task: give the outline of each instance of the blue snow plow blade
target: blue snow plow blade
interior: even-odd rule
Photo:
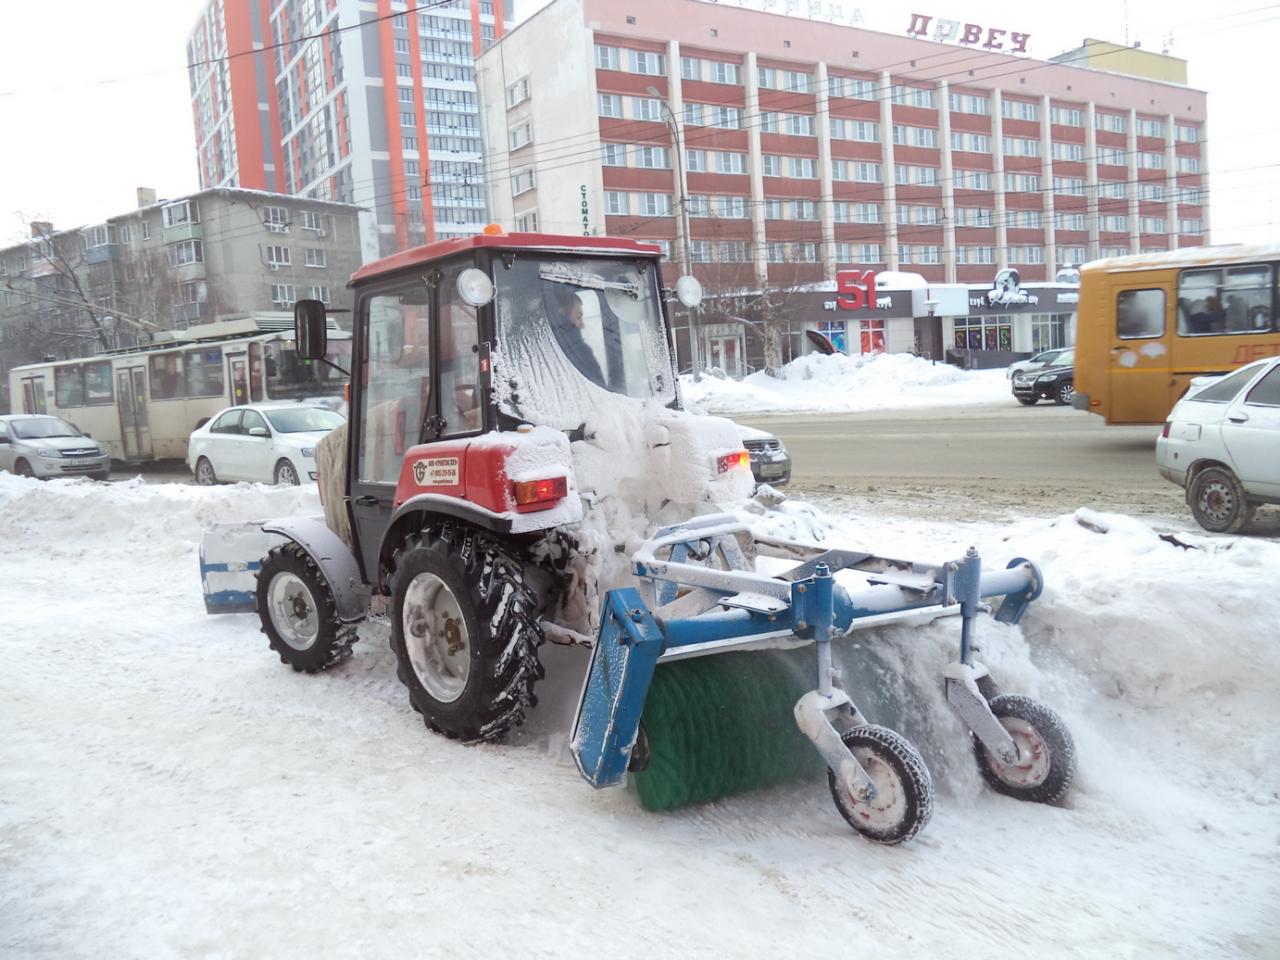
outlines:
[[[200,544],[200,572],[206,612],[211,614],[256,613],[256,582],[263,558],[282,537],[262,531],[262,521],[220,524],[206,531]]]

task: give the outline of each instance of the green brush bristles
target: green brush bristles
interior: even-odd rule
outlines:
[[[821,774],[826,766],[808,739],[799,731],[792,711],[797,700],[815,686],[815,656],[812,647],[793,651],[740,652],[661,664],[655,672],[642,717],[651,755],[646,768],[629,776],[644,808],[651,811],[668,810],[782,782]]]

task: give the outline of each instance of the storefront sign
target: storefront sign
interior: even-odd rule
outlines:
[[[874,271],[864,271],[842,270],[836,272],[837,306],[844,310],[856,310],[865,308],[873,310],[877,308],[877,298]]]
[[[987,50],[1014,53],[1027,53],[1029,34],[997,28],[985,28],[976,24],[917,14],[913,14],[906,35],[929,39],[943,43],[953,43]]]
[[[998,309],[1018,305],[1038,305],[1039,297],[1023,289],[1018,271],[1014,269],[1004,269],[997,272],[991,289],[983,293],[981,297],[970,297],[970,306],[985,306]]]
[[[583,183],[580,187],[580,204],[582,224],[582,232],[583,236],[591,236],[587,186]]]

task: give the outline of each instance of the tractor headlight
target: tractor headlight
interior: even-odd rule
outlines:
[[[44,459],[57,459],[62,457],[62,454],[57,450],[53,448],[37,448],[36,451],[37,456]]]

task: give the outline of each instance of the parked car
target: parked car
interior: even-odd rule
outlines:
[[[1019,402],[1025,405],[1033,405],[1040,399],[1049,399],[1060,405],[1070,404],[1074,393],[1074,369],[1072,365],[1046,367],[1037,371],[1015,373],[1012,382],[1012,393]]]
[[[1074,348],[1069,347],[1043,351],[1027,359],[1016,361],[1007,368],[1006,374],[1008,379],[1012,379],[1016,374],[1036,372],[1052,366],[1072,366],[1074,361]]]
[[[737,426],[744,445],[750,456],[752,473],[757,483],[767,483],[774,486],[784,485],[790,482],[792,465],[790,456],[779,438],[765,431],[738,424]]]
[[[187,462],[198,484],[209,485],[224,481],[249,481],[293,485],[316,479],[315,446],[325,434],[346,421],[340,413],[315,405],[296,401],[235,406],[222,411],[191,434],[188,445]]]
[[[107,480],[110,467],[110,447],[95,441],[69,422],[56,416],[42,415],[0,415],[0,468],[21,475],[42,478],[74,476],[88,476],[94,479]]]
[[[1187,502],[1197,522],[1208,531],[1233,533],[1249,524],[1259,504],[1280,503],[1280,357],[1255,361],[1224,377],[1199,379],[1171,411],[1156,444],[1156,460],[1161,475],[1185,489]]]

